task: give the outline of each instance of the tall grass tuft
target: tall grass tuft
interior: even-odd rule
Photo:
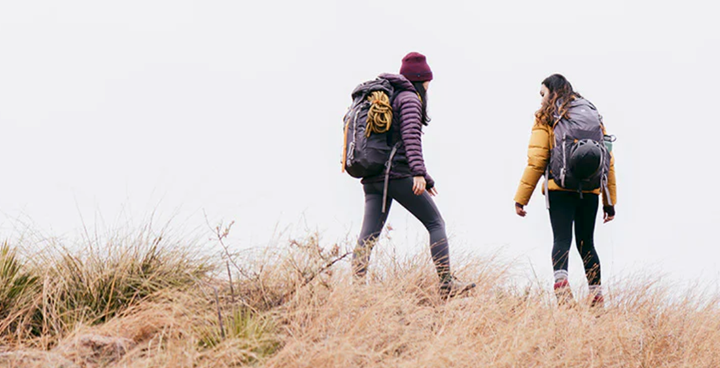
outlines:
[[[197,260],[180,248],[172,248],[161,245],[162,237],[126,244],[110,244],[103,250],[94,249],[81,256],[64,251],[44,276],[45,280],[42,304],[45,312],[45,329],[57,333],[70,330],[78,323],[89,324],[103,323],[124,309],[161,290],[194,286],[203,278],[210,269],[210,265]]]
[[[280,338],[277,334],[277,326],[272,314],[266,313],[262,314],[245,307],[233,308],[225,320],[227,328],[227,336],[223,339],[216,329],[206,329],[202,335],[199,345],[201,349],[210,349],[209,356],[219,357],[224,355],[226,359],[233,360],[243,364],[251,364],[259,362],[268,358],[275,354],[281,346]]]
[[[126,309],[161,291],[191,288],[204,282],[213,267],[206,257],[202,257],[190,251],[190,247],[181,244],[165,242],[161,237],[152,237],[146,228],[137,237],[112,239],[102,246],[95,244],[73,250],[54,244],[31,257],[24,263],[13,249],[6,244],[0,247],[0,338],[13,336],[17,339],[40,337],[51,344],[56,339],[66,335],[78,326],[104,323]]]
[[[35,270],[30,269],[18,256],[16,250],[12,248],[6,241],[0,248],[0,335],[4,335],[19,331],[21,326],[30,324],[34,316],[30,308],[34,299],[40,290],[39,279],[40,279]]]

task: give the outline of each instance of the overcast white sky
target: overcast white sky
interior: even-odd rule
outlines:
[[[83,225],[103,230],[130,222],[140,225],[153,214],[160,223],[175,216],[174,226],[188,232],[205,230],[204,211],[212,222],[236,220],[231,244],[240,248],[265,245],[280,228],[300,235],[307,229],[322,231],[324,244],[357,236],[364,205],[360,183],[339,172],[342,120],[353,86],[382,72],[396,72],[405,53],[415,50],[426,54],[435,76],[430,89],[430,112],[433,119],[424,136],[426,162],[441,194],[436,201],[449,226],[452,255],[497,253],[550,280],[551,229],[541,193],[536,192],[525,220],[515,216],[512,199],[526,161],[526,150],[542,79],[557,71],[567,76],[575,88],[598,106],[610,132],[618,137],[615,147],[619,199],[617,221],[597,228],[596,241],[607,280],[643,269],[661,271],[674,280],[718,280],[719,270],[718,163],[720,59],[720,29],[717,6],[707,1],[660,2],[600,1],[439,2],[435,1],[121,1],[31,1],[0,2],[0,168],[0,237],[15,240],[29,229],[72,240]],[[426,236],[420,224],[398,205],[388,221],[395,228],[392,246],[403,252],[427,251]],[[579,256],[572,254],[571,280],[582,281]]]

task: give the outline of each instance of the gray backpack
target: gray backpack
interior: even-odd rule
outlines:
[[[391,107],[394,93],[394,88],[388,80],[380,78],[363,83],[357,86],[352,93],[353,102],[343,119],[344,128],[343,165],[343,170],[356,179],[380,175],[386,170],[397,149],[391,142],[392,137],[389,131],[389,125],[381,132],[373,132],[369,118],[371,108],[373,104],[369,98],[374,92],[382,92],[388,99]]]
[[[553,179],[557,185],[564,189],[577,190],[582,198],[582,191],[602,189],[611,206],[608,185],[608,178],[610,167],[610,153],[604,143],[605,137],[603,131],[602,119],[594,105],[585,99],[579,98],[571,102],[566,118],[556,117],[556,121],[553,127],[554,135],[554,145],[551,150],[549,163],[545,172],[546,179],[545,183],[547,205],[549,209],[548,183],[548,179]]]

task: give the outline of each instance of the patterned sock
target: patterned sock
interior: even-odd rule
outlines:
[[[590,305],[591,308],[597,308],[601,309],[604,308],[604,298],[602,294],[602,289],[600,285],[590,285],[589,287],[591,300]]]
[[[574,305],[573,296],[568,279],[568,270],[558,270],[553,273],[555,278],[554,289],[555,294],[559,306]]]
[[[561,281],[566,280],[569,278],[569,274],[567,270],[556,270],[555,272],[554,270],[554,275],[555,283],[557,283]]]

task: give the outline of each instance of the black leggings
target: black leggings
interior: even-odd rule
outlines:
[[[594,230],[599,204],[599,196],[595,194],[583,194],[581,199],[579,193],[562,191],[549,191],[550,207],[550,216],[554,237],[554,244],[552,252],[552,260],[555,271],[568,269],[568,255],[570,250],[572,239],[573,221],[575,226],[576,245],[584,264],[585,272],[589,285],[601,285],[601,275],[600,262],[594,246]]]
[[[396,201],[421,221],[430,234],[431,254],[441,281],[449,280],[450,268],[448,244],[444,221],[431,196],[426,192],[419,196],[413,193],[413,178],[390,180],[388,188],[386,211],[382,214],[383,188],[383,183],[368,183],[363,186],[365,197],[365,210],[361,233],[353,257],[353,267],[356,275],[362,276],[366,273],[371,251],[385,224],[392,202]]]

